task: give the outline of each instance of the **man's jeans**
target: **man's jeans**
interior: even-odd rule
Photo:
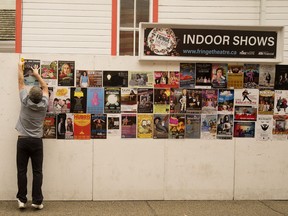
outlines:
[[[42,187],[43,173],[42,175],[43,155],[43,143],[42,138],[38,138],[26,137],[19,136],[17,143],[17,167],[18,189],[17,197],[21,202],[26,203],[27,201],[27,170],[28,162],[29,158],[31,158],[33,174],[32,193],[32,204],[41,204],[43,200]]]

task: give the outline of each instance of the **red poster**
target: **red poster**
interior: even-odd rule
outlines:
[[[90,139],[91,135],[91,114],[74,114],[74,139]]]

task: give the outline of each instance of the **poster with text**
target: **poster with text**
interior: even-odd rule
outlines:
[[[153,114],[138,114],[137,117],[137,138],[152,138],[153,136]]]
[[[169,114],[154,114],[153,134],[153,138],[156,139],[166,139],[168,138],[169,124]]]
[[[93,87],[91,88],[87,88],[87,113],[96,114],[102,114],[104,111],[104,88],[97,87]]]
[[[196,74],[196,64],[194,63],[180,63],[180,88],[195,88]]]
[[[73,86],[75,85],[74,81],[75,73],[75,61],[65,61],[59,60],[58,63],[58,86]]]
[[[74,139],[84,140],[85,139],[90,139],[91,137],[91,114],[81,113],[77,113],[75,114],[74,115]]]
[[[273,116],[271,115],[258,115],[256,125],[256,139],[259,141],[271,141],[273,137],[272,136],[273,120]]]
[[[121,114],[121,137],[124,138],[136,138],[136,128],[137,124],[136,119],[136,114]]]
[[[41,61],[41,68],[40,72],[41,76],[45,82],[46,82],[49,87],[56,87],[57,85],[57,63],[58,65],[57,61]]]
[[[131,87],[153,87],[154,85],[154,72],[152,71],[128,71],[128,86]]]

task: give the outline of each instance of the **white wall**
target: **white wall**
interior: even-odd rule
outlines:
[[[16,0],[1,0],[0,5],[0,9],[10,9],[15,10],[16,6]]]
[[[23,0],[23,18],[22,41],[22,53],[61,53],[84,54],[110,55],[111,39],[111,16],[112,10],[111,5],[111,1],[103,0],[51,0],[47,1],[43,0]]]
[[[44,180],[43,191],[46,200],[202,200],[262,199],[288,199],[288,172],[287,141],[259,142],[254,139],[211,140],[189,139],[180,140],[134,139],[122,139],[118,137],[109,137],[105,140],[44,140]],[[0,178],[0,200],[9,200],[15,199],[16,190],[16,162],[15,162],[17,134],[14,128],[19,112],[19,103],[17,85],[17,63],[19,58],[17,54],[0,54],[0,67],[5,75],[0,81],[0,96],[2,100],[0,118],[1,125],[0,168],[2,174]],[[179,70],[179,62],[139,62],[136,57],[113,57],[82,55],[23,54],[23,58],[35,58],[43,60],[75,60],[76,68],[112,70]],[[29,177],[31,186],[31,171]]]

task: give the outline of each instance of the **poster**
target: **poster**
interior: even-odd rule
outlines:
[[[233,114],[234,112],[234,90],[232,89],[219,89],[218,94],[218,113],[223,114]]]
[[[233,133],[233,115],[231,114],[218,114],[217,117],[217,139],[232,139]]]
[[[74,81],[75,73],[75,61],[60,61],[59,59],[58,64],[58,86],[73,86],[75,85]]]
[[[200,139],[201,135],[201,115],[199,114],[186,114],[185,134],[185,138],[196,139]]]
[[[70,94],[70,88],[66,87],[56,87],[53,91],[54,96],[53,103],[53,107],[54,113],[66,113],[70,112],[71,105]]]
[[[241,138],[254,138],[255,136],[255,122],[251,122],[235,121],[234,124],[234,137]]]
[[[106,139],[107,137],[107,115],[105,114],[91,114],[91,139]]]
[[[185,135],[185,115],[183,114],[171,114],[169,120],[169,138],[172,139],[184,139]]]
[[[39,69],[40,74],[41,73],[40,66],[40,60],[32,59],[24,59],[24,67],[23,71],[24,79],[24,84],[27,86],[39,86],[39,81],[34,77],[33,72],[33,68],[35,68]]]
[[[121,137],[124,138],[136,138],[136,128],[137,124],[136,119],[136,114],[121,114]]]
[[[244,64],[244,88],[249,88],[254,89],[252,88],[257,89],[259,86],[259,64]]]
[[[87,105],[87,88],[75,87],[71,87],[70,91],[71,97],[71,105],[70,112],[75,113],[86,113]]]
[[[275,76],[275,65],[272,65],[260,64],[259,69],[259,87],[262,88],[268,89],[272,89],[274,88]]]
[[[128,86],[131,87],[153,87],[154,85],[154,72],[152,71],[128,71]]]
[[[230,63],[229,65],[228,63],[228,74],[227,79],[228,77],[227,84],[227,88],[240,89],[242,89],[244,84],[244,65],[242,64],[234,64]]]
[[[221,64],[213,63],[212,66],[211,83],[213,88],[227,88],[227,81],[228,65],[226,64]]]
[[[43,138],[46,139],[56,139],[56,115],[52,113],[47,113],[44,120],[43,127]]]
[[[218,105],[217,101],[218,99],[218,90],[216,89],[203,89],[202,92],[202,113],[207,114],[216,114]]]
[[[202,114],[201,117],[201,139],[216,139],[217,131],[217,115],[206,114]]]
[[[169,113],[170,111],[170,90],[169,88],[163,89],[154,88],[154,113]]]
[[[124,113],[137,113],[137,88],[121,88],[121,112]]]
[[[152,138],[153,136],[153,114],[138,114],[137,117],[137,138]]]
[[[91,88],[87,88],[87,113],[96,114],[103,114],[104,112],[104,88],[96,87],[89,87]]]
[[[128,71],[103,71],[103,87],[128,87]]]
[[[138,108],[138,113],[153,113],[153,88],[138,88],[137,100]]]
[[[84,140],[85,139],[90,139],[91,137],[91,114],[81,113],[75,113],[74,116],[74,139]]]
[[[65,135],[65,139],[74,139],[74,114],[72,113],[68,113],[66,114],[65,127],[66,128]]]
[[[121,120],[121,114],[107,114],[107,136],[120,136]]]
[[[105,102],[104,108],[104,112],[107,113],[120,113],[121,111],[121,88],[104,88],[104,104]]]
[[[169,131],[169,114],[154,114],[153,129],[153,138],[156,139],[168,139]]]
[[[56,87],[57,85],[57,61],[41,61],[41,68],[40,72],[41,76],[45,82],[46,82],[49,87]]]
[[[275,94],[274,90],[270,89],[260,89],[259,92],[259,97],[258,110],[258,114],[265,115],[263,114],[269,115],[273,115],[274,111],[274,106]]]
[[[271,141],[273,137],[272,138],[273,120],[273,116],[271,115],[258,115],[256,125],[256,139],[259,141]]]
[[[180,63],[180,88],[195,88],[196,74],[196,64],[194,63]]]

